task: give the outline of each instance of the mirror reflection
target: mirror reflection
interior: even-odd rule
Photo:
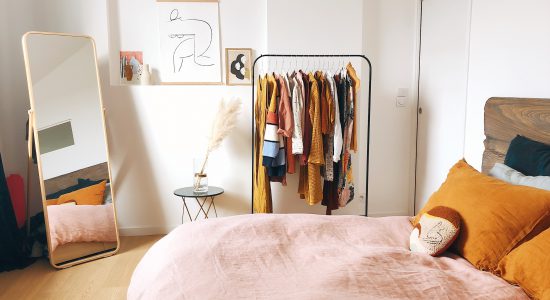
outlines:
[[[30,33],[25,36],[24,41],[30,86],[31,106],[34,113],[34,126],[43,196],[51,263],[57,267],[77,262],[82,259],[113,252],[118,248],[118,238],[109,171],[107,143],[105,135],[103,112],[98,80],[93,40],[87,37],[50,34]]]

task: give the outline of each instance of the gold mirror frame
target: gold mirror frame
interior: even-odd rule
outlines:
[[[31,31],[24,34],[22,38],[22,44],[30,103],[29,118],[29,132],[33,132],[40,184],[46,231],[50,264],[57,269],[62,269],[94,260],[114,255],[120,250],[120,239],[118,227],[116,208],[115,186],[112,177],[109,155],[109,145],[107,135],[105,117],[105,108],[103,104],[101,84],[99,74],[96,45],[94,40],[91,36],[63,33]],[[91,42],[93,50],[95,63],[96,79],[98,89],[100,109],[104,112],[101,114],[106,151],[107,165],[111,188],[110,190],[112,199],[115,229],[117,241],[117,245],[115,249],[111,251],[97,254],[93,254],[74,259],[67,263],[57,264],[53,262],[52,258],[51,241],[47,210],[45,186],[43,176],[39,142],[38,135],[38,129],[34,126],[35,122],[35,102],[28,51],[27,38],[32,35],[45,35],[83,38],[87,39]],[[29,138],[29,156],[32,161],[33,139]],[[29,184],[27,179],[27,186]]]

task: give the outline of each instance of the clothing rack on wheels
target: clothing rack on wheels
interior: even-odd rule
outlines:
[[[367,134],[366,157],[366,169],[365,173],[366,177],[365,192],[365,216],[368,215],[369,182],[369,163],[370,141],[370,125],[371,103],[372,72],[372,66],[371,62],[367,56],[360,54],[262,54],[254,60],[252,67],[252,98],[254,103],[256,97],[255,90],[255,68],[257,63],[264,58],[311,58],[361,58],[367,62],[368,68],[368,95],[367,104],[368,108],[367,119]],[[252,193],[251,198],[251,213],[254,214],[254,165],[255,163],[253,154],[252,156],[252,185],[251,189]],[[254,155],[255,147],[255,122],[254,113],[255,105],[252,105],[251,111],[252,113],[252,152]]]

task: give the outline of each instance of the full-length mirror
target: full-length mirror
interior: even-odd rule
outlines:
[[[104,115],[99,82],[94,41],[91,37],[49,33],[29,32],[23,38],[23,45],[32,113],[30,123],[33,127],[35,139],[48,241],[50,261],[53,266],[62,268],[93,259],[114,254],[118,250],[119,242],[113,193],[113,184],[110,176],[108,147],[105,132]]]

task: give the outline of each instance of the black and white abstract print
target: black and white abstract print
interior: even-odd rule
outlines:
[[[160,56],[163,64],[162,72],[163,81],[200,82],[220,82],[220,59],[219,36],[218,9],[217,3],[183,2],[159,2],[159,11]]]

